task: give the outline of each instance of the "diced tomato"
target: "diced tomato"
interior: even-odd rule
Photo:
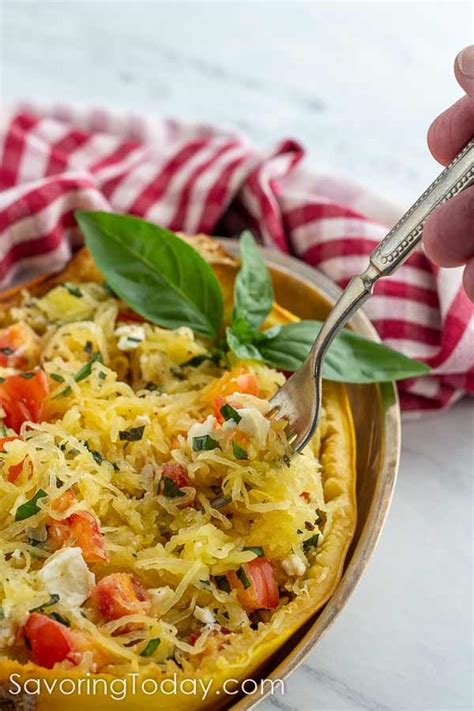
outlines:
[[[236,392],[250,395],[259,396],[260,391],[257,379],[254,373],[242,366],[234,368],[227,372],[204,388],[202,395],[203,400],[212,404],[217,398],[224,398],[231,395]]]
[[[167,478],[172,480],[179,489],[190,486],[190,481],[188,475],[187,468],[180,464],[173,462],[168,462],[163,465],[161,469],[161,474],[160,489],[163,489],[163,480]]]
[[[190,635],[189,639],[188,641],[191,646],[194,646],[201,635],[201,632],[192,632]]]
[[[237,392],[253,395],[258,397],[260,391],[257,379],[254,373],[243,373],[236,378]]]
[[[32,367],[37,363],[40,351],[39,338],[27,324],[21,323],[17,323],[0,330],[0,366],[9,367],[20,369],[28,367]]]
[[[92,592],[91,599],[96,610],[101,616],[107,620],[114,620],[126,615],[139,614],[148,614],[151,605],[148,592],[136,577],[127,573],[114,573],[105,577],[97,584]]]
[[[242,572],[239,578],[238,571],[232,571],[226,575],[228,581],[231,588],[236,590],[238,600],[246,610],[272,609],[278,606],[279,600],[279,595],[278,588],[273,567],[269,560],[264,557],[258,557],[249,562],[242,565]],[[251,584],[246,587],[241,579]]]
[[[16,464],[12,465],[8,468],[7,479],[9,482],[14,483],[23,470],[23,468],[26,457],[23,460]],[[17,440],[22,438],[15,436],[11,436],[0,439],[0,452],[5,452],[4,448],[4,444],[8,442]],[[32,462],[30,460],[29,465],[31,474],[33,467]]]
[[[220,411],[223,406],[226,403],[225,398],[221,397],[218,397],[214,400],[213,405],[213,409],[214,415],[219,424],[223,424],[225,420],[221,412]]]
[[[84,560],[90,563],[104,561],[108,561],[108,555],[106,551],[104,538],[100,531],[99,525],[95,517],[90,513],[86,511],[79,511],[62,520],[51,520],[48,526],[48,540],[52,543],[55,548],[59,548],[66,544],[77,545],[82,549]]]
[[[49,386],[46,374],[43,370],[39,369],[31,375],[27,374],[13,375],[6,378],[0,385],[0,404],[5,412],[4,423],[17,432],[25,421],[40,422],[43,416],[44,404],[49,391]]]
[[[72,490],[68,489],[59,497],[54,500],[51,506],[53,510],[63,513],[64,512],[77,501]]]
[[[139,323],[145,323],[146,319],[134,312],[126,311],[119,311],[117,317],[117,321],[129,321]]]
[[[305,491],[303,491],[302,493],[301,491],[300,497],[304,499],[307,503],[310,503],[311,501],[311,496],[309,492]]]
[[[43,614],[33,612],[29,616],[23,630],[24,637],[25,637],[29,646],[32,661],[41,666],[50,669],[58,662],[65,661],[74,649],[70,639],[67,627]]]

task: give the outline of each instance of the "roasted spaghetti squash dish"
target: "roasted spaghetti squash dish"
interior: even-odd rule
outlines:
[[[0,680],[16,670],[21,676],[123,675],[131,671],[158,679],[174,673],[188,677],[213,678],[217,689],[228,676],[237,679],[251,674],[305,621],[327,601],[340,577],[356,521],[354,446],[351,417],[344,385],[325,382],[322,418],[310,446],[297,456],[291,452],[283,421],[269,417],[269,399],[287,376],[258,361],[214,357],[206,342],[189,328],[165,329],[138,316],[110,290],[84,249],[60,275],[4,297],[0,333]],[[189,698],[163,697],[159,708],[205,706]],[[213,263],[225,296],[231,288],[231,267]],[[270,325],[295,319],[275,304],[266,321]],[[39,708],[54,708],[54,694],[36,702]],[[124,708],[140,708],[142,703],[136,696]]]

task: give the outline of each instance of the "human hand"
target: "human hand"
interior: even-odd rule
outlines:
[[[428,219],[424,228],[423,243],[428,257],[440,267],[455,267],[464,265],[463,284],[469,299],[474,302],[474,186],[471,186],[435,210]],[[454,66],[456,79],[466,94],[437,118],[430,127],[428,133],[428,145],[433,156],[443,165],[447,165],[470,139],[474,136],[474,44],[463,50],[457,55]]]

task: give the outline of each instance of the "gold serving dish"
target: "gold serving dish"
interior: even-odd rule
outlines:
[[[390,505],[398,469],[400,448],[400,413],[396,385],[389,383],[375,385],[347,385],[353,414],[357,448],[357,491],[358,519],[356,531],[347,557],[343,576],[333,595],[324,607],[307,623],[274,655],[260,669],[257,683],[262,679],[278,680],[287,678],[307,657],[333,622],[353,592],[364,572],[374,551]],[[266,262],[271,269],[277,303],[302,318],[324,320],[339,292],[339,288],[320,272],[296,259],[265,247],[263,251]],[[228,705],[234,711],[242,711],[254,707],[264,696],[262,689],[271,689],[271,684],[258,685],[258,690]],[[359,311],[349,323],[354,331],[374,340],[380,340],[374,328],[363,313]],[[226,249],[233,254],[238,254],[237,241],[221,240]]]

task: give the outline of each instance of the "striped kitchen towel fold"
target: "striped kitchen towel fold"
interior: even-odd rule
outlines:
[[[164,119],[139,118],[94,110],[79,110],[66,107],[41,108],[23,105],[2,114],[0,136],[0,282],[3,288],[20,279],[61,267],[82,240],[72,217],[75,209],[95,209],[131,213],[176,230],[233,236],[244,227],[252,230],[266,244],[296,256],[319,269],[341,286],[366,267],[367,257],[395,219],[394,209],[371,193],[341,179],[309,173],[301,166],[304,150],[295,140],[283,141],[271,151],[256,150],[239,134],[219,128]],[[365,309],[386,345],[429,363],[433,370],[429,376],[399,384],[403,410],[417,412],[447,407],[466,392],[474,392],[474,311],[462,289],[460,269],[438,270],[419,250],[393,276],[380,282]]]

